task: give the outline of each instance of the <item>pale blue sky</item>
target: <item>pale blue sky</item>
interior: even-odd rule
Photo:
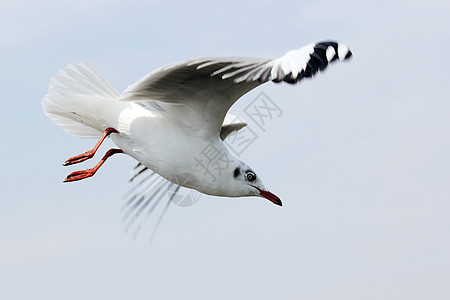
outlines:
[[[2,164],[0,222],[0,299],[359,299],[448,299],[450,275],[450,106],[447,52],[450,47],[450,4],[445,1],[290,1],[226,2],[116,1],[98,0],[66,2],[45,0],[1,3],[0,14],[0,82],[3,92],[1,126],[3,133],[0,155]],[[355,54],[351,63],[334,65],[311,81],[307,80],[296,86],[267,84],[248,94],[231,109],[237,116],[262,91],[278,104],[284,113],[243,154],[241,158],[255,168],[267,187],[282,199],[284,206],[280,208],[261,198],[232,199],[204,196],[190,208],[170,207],[152,246],[148,245],[149,230],[135,240],[124,234],[120,218],[120,205],[134,161],[124,155],[111,158],[94,178],[80,182],[63,185],[64,176],[80,167],[64,168],[61,164],[69,157],[89,149],[95,141],[74,138],[61,130],[42,113],[39,100],[46,94],[49,78],[70,61],[87,61],[119,91],[160,65],[195,57],[232,55],[275,57],[305,44],[330,38],[345,42]],[[112,145],[110,141],[100,151],[105,152]]]

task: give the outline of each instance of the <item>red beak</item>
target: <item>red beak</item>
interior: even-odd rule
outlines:
[[[281,206],[282,206],[282,203],[280,199],[274,194],[269,191],[266,191],[261,189],[257,187],[254,187],[260,192],[260,196],[261,196],[269,200],[275,204]]]

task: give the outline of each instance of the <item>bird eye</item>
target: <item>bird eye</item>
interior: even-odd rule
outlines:
[[[256,180],[256,175],[254,173],[250,172],[249,172],[246,174],[247,180],[252,181]]]

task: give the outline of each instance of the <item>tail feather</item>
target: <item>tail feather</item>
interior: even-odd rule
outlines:
[[[91,114],[115,102],[119,99],[120,94],[86,63],[79,63],[77,64],[69,64],[58,72],[56,76],[51,79],[47,95],[42,100],[42,107],[46,115],[65,131],[75,136],[82,137],[97,137],[101,134],[101,130],[98,125],[98,117]]]

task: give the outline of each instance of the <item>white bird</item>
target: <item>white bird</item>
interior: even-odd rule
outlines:
[[[194,189],[206,194],[231,197],[256,196],[263,197],[278,205],[282,205],[279,198],[267,190],[252,168],[232,155],[223,142],[227,135],[244,127],[246,123],[238,118],[231,118],[227,113],[230,107],[243,95],[267,81],[295,83],[326,68],[329,63],[337,59],[341,61],[350,58],[352,54],[346,46],[338,42],[326,41],[308,45],[299,49],[290,51],[280,58],[270,59],[234,57],[197,59],[169,65],[153,71],[120,94],[112,87],[86,63],[70,64],[63,69],[50,81],[48,93],[41,101],[45,114],[64,130],[78,137],[101,137],[94,149],[68,159],[64,165],[76,164],[93,157],[103,140],[109,136],[119,148],[109,150],[94,168],[75,172],[67,176],[65,182],[80,180],[94,175],[107,158],[116,153],[124,153],[136,159],[143,167],[137,170],[137,175],[149,168],[159,175],[151,180],[153,188],[160,188],[163,178],[174,184]],[[220,158],[221,168],[216,168],[201,159],[210,159],[205,153]]]

